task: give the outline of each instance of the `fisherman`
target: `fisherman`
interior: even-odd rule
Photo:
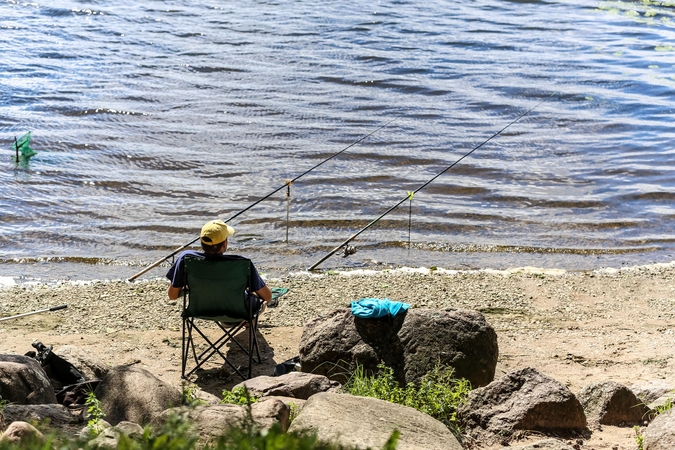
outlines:
[[[180,254],[165,276],[172,282],[167,291],[169,298],[173,300],[179,297],[182,289],[186,286],[184,267],[184,256],[190,255],[209,260],[228,260],[245,259],[236,255],[224,255],[228,244],[228,237],[235,233],[235,229],[220,220],[214,220],[206,223],[202,228],[200,235],[200,241],[203,252],[189,250]],[[246,307],[248,311],[259,311],[260,315],[265,309],[268,303],[272,298],[272,293],[251,262],[250,286],[248,288],[249,295],[245,295]]]

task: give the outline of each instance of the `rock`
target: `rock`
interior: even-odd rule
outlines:
[[[532,368],[523,368],[509,373],[485,387],[476,389],[471,392],[465,405],[461,406],[458,412],[461,421],[469,432],[476,437],[483,435],[491,436],[506,432],[510,433],[516,430],[562,431],[586,429],[586,418],[581,404],[567,387],[555,380],[538,372]]]
[[[382,448],[394,430],[398,430],[401,434],[396,449],[401,450],[420,450],[426,449],[433,450],[459,450],[463,448],[453,434],[440,422],[431,417],[412,408],[372,398],[333,393],[319,393],[309,398],[300,413],[291,424],[289,431],[309,430],[317,434],[318,439],[323,442],[334,442],[346,447],[369,448]]]
[[[649,404],[655,401],[659,398],[670,394],[672,398],[675,398],[675,389],[672,384],[669,383],[664,380],[652,380],[645,383],[638,383],[634,384],[629,387],[636,397],[646,404]]]
[[[575,448],[565,443],[565,442],[554,439],[548,439],[540,441],[534,443],[523,446],[515,447],[510,447],[514,450],[575,450]]]
[[[238,427],[248,419],[246,407],[232,404],[221,404],[212,406],[182,407],[168,409],[155,418],[153,422],[155,426],[163,424],[171,415],[177,415],[193,425],[194,431],[198,433],[202,443],[214,441],[233,427]],[[251,404],[251,415],[254,423],[264,428],[271,427],[274,423],[278,422],[284,430],[288,427],[288,422],[290,410],[284,403],[279,400],[269,398],[264,401]]]
[[[78,434],[79,438],[87,440],[91,440],[95,438],[98,434],[102,433],[105,429],[113,427],[112,425],[103,419],[99,419],[99,421],[94,425],[90,426],[88,425],[82,428]]]
[[[617,426],[627,424],[636,424],[642,421],[650,411],[635,395],[630,389],[618,383],[611,381],[603,381],[585,386],[581,389],[577,397],[581,404],[588,420],[593,423]]]
[[[44,435],[32,425],[26,422],[20,421],[16,421],[11,423],[0,437],[0,443],[6,442],[17,443],[35,442],[44,443],[45,439]]]
[[[340,386],[337,382],[329,380],[326,376],[300,372],[291,372],[277,377],[259,376],[240,383],[233,388],[245,387],[251,395],[260,397],[269,396],[276,396],[289,397],[307,400],[310,396],[320,392],[335,391],[339,390]]]
[[[203,405],[217,405],[221,403],[221,399],[216,396],[215,395],[200,389],[195,390],[195,399],[199,401]]]
[[[35,422],[40,423],[49,422],[49,426],[53,428],[69,434],[76,434],[84,420],[81,414],[75,415],[64,406],[59,404],[27,405],[10,404],[5,406],[2,412],[6,423],[21,421],[31,423]]]
[[[54,354],[64,359],[73,365],[85,378],[87,380],[102,378],[106,375],[110,368],[110,366],[97,359],[94,355],[78,347],[70,345],[65,345],[54,350]]]
[[[278,400],[282,402],[290,408],[292,415],[294,409],[296,414],[303,408],[307,400],[300,399],[288,397],[278,396],[267,396],[260,399],[259,402],[266,401],[272,399]]]
[[[182,399],[181,392],[169,384],[157,378],[148,371],[132,365],[113,366],[96,388],[94,392],[100,402],[107,421],[114,425],[124,421],[129,421],[142,424],[150,422],[163,411],[168,408],[179,406]]]
[[[675,394],[671,393],[662,396],[653,401],[647,405],[648,409],[653,411],[658,408],[663,409],[669,405],[673,405],[675,402]]]
[[[454,367],[456,377],[468,379],[474,387],[484,386],[493,380],[498,356],[497,336],[494,330],[479,312],[468,310],[446,310],[412,309],[393,318],[365,319],[354,317],[349,309],[338,309],[307,323],[303,330],[300,347],[300,363],[303,371],[324,375],[344,383],[348,372],[354,369],[356,364],[362,365],[367,372],[376,372],[378,363],[383,362],[393,369],[397,381],[404,385],[408,382],[416,382],[438,364]]]
[[[117,449],[119,445],[120,436],[125,435],[133,438],[142,436],[144,431],[142,427],[136,423],[124,421],[113,427],[105,427],[97,437],[90,441],[90,445],[94,448],[105,449]]]
[[[26,356],[18,355],[0,355],[0,397],[4,400],[8,401],[14,404],[30,404],[34,405],[43,404],[57,403],[55,393],[47,375],[38,362],[34,359]]]
[[[268,397],[251,405],[251,413],[255,423],[264,428],[269,428],[275,423],[279,423],[283,431],[288,429],[290,414],[290,406],[280,399],[272,397]]]
[[[675,414],[672,409],[658,415],[647,427],[643,434],[643,450],[671,450],[675,449]]]

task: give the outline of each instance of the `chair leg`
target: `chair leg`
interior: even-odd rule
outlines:
[[[258,319],[257,315],[254,324],[254,329],[253,333],[254,345],[256,352],[258,360],[257,363],[260,364],[261,362],[261,358],[259,350],[257,335]]]
[[[250,379],[252,375],[252,369],[253,351],[252,346],[253,348],[253,341],[254,333],[253,326],[250,322],[249,325],[249,333],[248,358],[248,379]]]
[[[187,377],[196,371],[216,353],[243,379],[246,380],[246,378],[237,367],[230,362],[220,350],[224,344],[228,342],[231,339],[225,339],[222,343],[221,341],[227,336],[224,336],[217,340],[217,345],[211,342],[211,340],[195,325],[194,328],[210,346],[207,350],[203,352],[198,358],[196,354],[194,354],[196,366],[188,373]],[[193,348],[194,350],[194,343]]]
[[[181,365],[181,377],[186,379],[185,374],[187,359],[186,340],[186,325],[185,323],[187,319],[183,317],[182,326],[182,343],[181,360],[182,358]]]

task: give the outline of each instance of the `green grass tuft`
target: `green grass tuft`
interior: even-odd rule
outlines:
[[[403,389],[394,377],[392,369],[384,365],[378,365],[379,373],[374,376],[367,376],[364,372],[363,366],[358,365],[350,379],[343,388],[344,391],[353,395],[371,397],[411,407],[431,416],[445,424],[453,433],[458,433],[460,429],[457,414],[458,407],[465,402],[471,387],[470,382],[465,379],[457,379],[453,377],[453,370],[438,365],[430,372],[423,377],[417,385],[409,382]]]

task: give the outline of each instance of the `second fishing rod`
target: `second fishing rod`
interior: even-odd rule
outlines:
[[[493,134],[436,175],[413,191],[379,216],[371,221],[364,227],[341,243],[330,252],[306,270],[310,271],[313,270],[346,245],[405,202],[412,198],[415,194],[423,189],[439,177],[451,169],[460,162],[467,157],[499,135],[512,125],[526,116],[556,93],[549,95],[527,111],[523,112],[501,129]]]
[[[262,197],[247,207],[239,211],[223,221],[227,223],[260,203],[285,188],[290,189],[290,185],[296,181],[332,159],[338,156],[349,149],[358,144],[400,118],[396,117],[353,142],[344,148],[318,163],[294,178],[286,181],[287,182],[266,195]],[[156,261],[137,273],[130,277],[127,281],[133,281],[141,275],[158,266],[165,261],[191,246],[200,239],[197,237],[186,244],[179,247],[166,256]]]

